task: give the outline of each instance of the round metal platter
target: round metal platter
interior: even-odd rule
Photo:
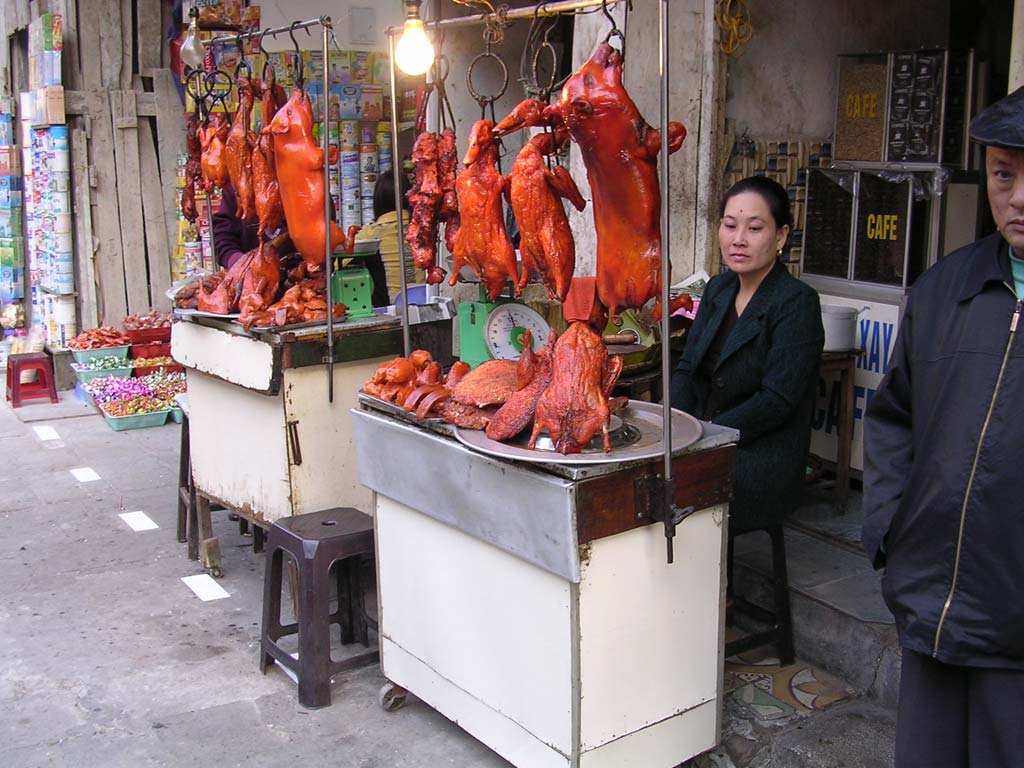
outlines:
[[[482,430],[455,428],[454,432],[457,439],[469,448],[497,457],[535,463],[580,464],[618,463],[657,457],[664,452],[662,440],[662,409],[660,405],[630,399],[627,406],[617,414],[623,426],[617,431],[613,420],[613,449],[608,454],[602,450],[600,432],[581,453],[564,455],[552,450],[529,449],[525,447],[526,438],[520,437],[506,443],[490,440]],[[682,449],[698,441],[703,433],[702,425],[697,419],[681,411],[672,410],[672,433],[673,451]],[[625,444],[616,446],[616,439],[623,440]]]

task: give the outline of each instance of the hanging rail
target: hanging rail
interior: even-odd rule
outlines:
[[[329,403],[333,403],[334,333],[333,315],[332,276],[333,268],[330,232],[331,214],[329,141],[330,127],[329,89],[324,87],[321,108],[321,122],[322,126],[321,145],[323,154],[324,212],[325,247],[324,262],[327,309],[327,382]],[[275,37],[279,34],[294,33],[295,30],[307,29],[319,25],[322,29],[322,46],[324,79],[328,70],[329,52],[329,39],[333,26],[331,17],[326,15],[317,18],[269,29],[223,36],[212,39],[205,44],[212,45],[236,42],[251,38],[260,38],[261,48],[263,39],[267,34]],[[301,55],[296,43],[296,52]]]
[[[558,2],[541,3],[534,5],[510,9],[501,14],[487,12],[435,21],[424,21],[424,28],[430,30],[481,25],[492,19],[499,19],[506,21],[561,15],[569,12],[603,5],[601,0],[562,0]],[[403,28],[402,24],[386,27],[385,33],[390,37],[401,34]],[[606,0],[605,6],[610,6],[627,0]]]

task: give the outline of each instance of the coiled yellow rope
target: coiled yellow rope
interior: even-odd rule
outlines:
[[[743,45],[751,40],[753,33],[753,27],[745,0],[716,0],[715,11],[715,21],[721,32],[720,50],[728,56],[734,55],[739,49]]]

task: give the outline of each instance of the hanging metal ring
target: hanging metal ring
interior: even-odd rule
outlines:
[[[535,49],[532,59],[531,66],[531,73],[534,87],[541,96],[542,100],[547,101],[555,87],[558,61],[557,58],[557,53],[553,45],[545,39],[543,43]],[[548,83],[542,87],[538,80],[538,72],[541,53],[546,50],[550,53],[551,61],[551,69]]]
[[[489,50],[487,50],[477,55],[471,62],[468,68],[466,80],[468,90],[475,100],[483,106],[487,103],[492,103],[505,94],[508,85],[509,79],[507,67],[501,58]],[[485,58],[491,58],[497,61],[503,76],[502,85],[496,94],[485,96],[480,94],[473,85],[473,75],[476,65]]]

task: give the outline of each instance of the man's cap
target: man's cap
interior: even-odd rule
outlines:
[[[1024,149],[1024,87],[1021,87],[986,108],[973,119],[969,126],[970,139],[981,144],[1009,149]]]

